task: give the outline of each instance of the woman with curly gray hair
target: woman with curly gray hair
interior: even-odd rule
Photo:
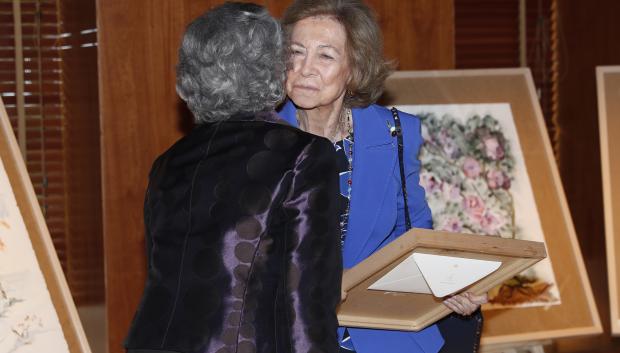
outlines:
[[[189,135],[181,139],[155,161],[150,174],[144,209],[147,250],[148,276],[142,300],[132,323],[125,345],[130,353],[314,352],[338,352],[336,307],[340,299],[341,259],[337,215],[334,208],[338,191],[335,161],[328,152],[333,148],[328,140],[296,129],[280,120],[272,110],[283,97],[284,66],[282,55],[282,32],[279,25],[262,7],[253,4],[227,3],[209,11],[188,26],[179,52],[177,90],[194,115],[197,125]]]

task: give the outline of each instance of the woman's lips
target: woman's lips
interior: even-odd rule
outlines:
[[[309,91],[318,91],[318,88],[313,86],[301,85],[294,85],[293,88],[295,89]]]

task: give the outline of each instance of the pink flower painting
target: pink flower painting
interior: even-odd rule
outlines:
[[[425,188],[427,200],[433,213],[434,229],[450,232],[462,232],[516,239],[518,228],[515,222],[515,207],[512,193],[515,177],[515,160],[510,145],[499,123],[493,116],[487,115],[483,116],[475,115],[463,120],[458,120],[447,114],[441,117],[431,114],[423,114],[421,116],[424,142],[420,154],[422,165],[420,183]],[[511,305],[522,302],[522,298],[510,297],[505,303],[493,296],[490,301],[504,305]],[[540,294],[526,300],[548,302],[550,297],[548,291],[540,291]],[[533,278],[534,283],[545,283],[544,288],[551,288],[552,284]]]

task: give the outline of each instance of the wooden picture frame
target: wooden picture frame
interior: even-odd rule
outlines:
[[[498,269],[463,289],[478,295],[484,293],[546,257],[544,243],[467,234],[442,232],[425,229],[413,228],[354,267],[346,271],[343,277],[342,289],[347,292],[347,299],[339,305],[338,317],[340,325],[350,327],[419,331],[439,320],[451,312],[442,302],[444,298],[438,298],[431,294],[424,294],[373,290],[368,288],[404,261],[413,253],[419,253],[471,259],[502,262]]]
[[[7,114],[1,99],[0,100],[0,157],[6,173],[27,233],[50,296],[68,348],[70,353],[90,353],[91,351],[65,278],[34,190]],[[5,193],[11,190],[4,190]]]
[[[610,308],[611,331],[613,335],[620,335],[620,298],[619,294],[620,274],[618,269],[620,258],[620,241],[616,238],[620,236],[620,181],[618,177],[620,173],[620,126],[620,66],[602,66],[596,68],[599,126],[603,193],[605,224],[606,250],[607,260]]]
[[[484,310],[485,322],[481,343],[488,345],[540,340],[601,333],[602,327],[557,168],[529,68],[510,69],[456,70],[447,71],[396,72],[386,81],[386,92],[381,103],[387,106],[408,105],[509,103],[520,144],[523,148],[523,157],[532,187],[535,202],[540,214],[540,223],[546,240],[547,252],[552,264],[561,300],[560,305]]]

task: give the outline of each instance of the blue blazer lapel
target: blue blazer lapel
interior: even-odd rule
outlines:
[[[288,99],[278,112],[279,115],[286,121],[290,124],[295,127],[299,127],[296,115],[296,108],[293,103],[289,100]]]
[[[388,124],[391,115],[387,116],[381,113],[375,106],[371,106],[361,109],[353,109],[354,131],[353,172],[352,179],[353,185],[352,190],[348,229],[343,252],[344,268],[352,267],[372,253],[390,233],[391,229],[395,223],[395,219],[380,219],[379,215],[385,211],[385,207],[396,207],[396,205],[383,205],[393,178],[393,171],[397,158],[395,140],[390,134]]]
[[[392,195],[388,190],[392,180],[397,157],[395,139],[390,135],[388,123],[392,124],[391,114],[383,114],[372,104],[368,108],[353,109],[354,131],[353,171],[352,180],[353,184],[347,234],[343,251],[344,268],[350,268],[365,258],[373,251],[378,248],[381,243],[389,234],[395,223],[396,203],[383,205],[387,195]],[[279,111],[279,115],[293,126],[298,127],[296,116],[296,108],[291,101],[287,101]],[[381,213],[394,215],[393,219],[380,219]],[[385,208],[394,207],[393,213]]]

